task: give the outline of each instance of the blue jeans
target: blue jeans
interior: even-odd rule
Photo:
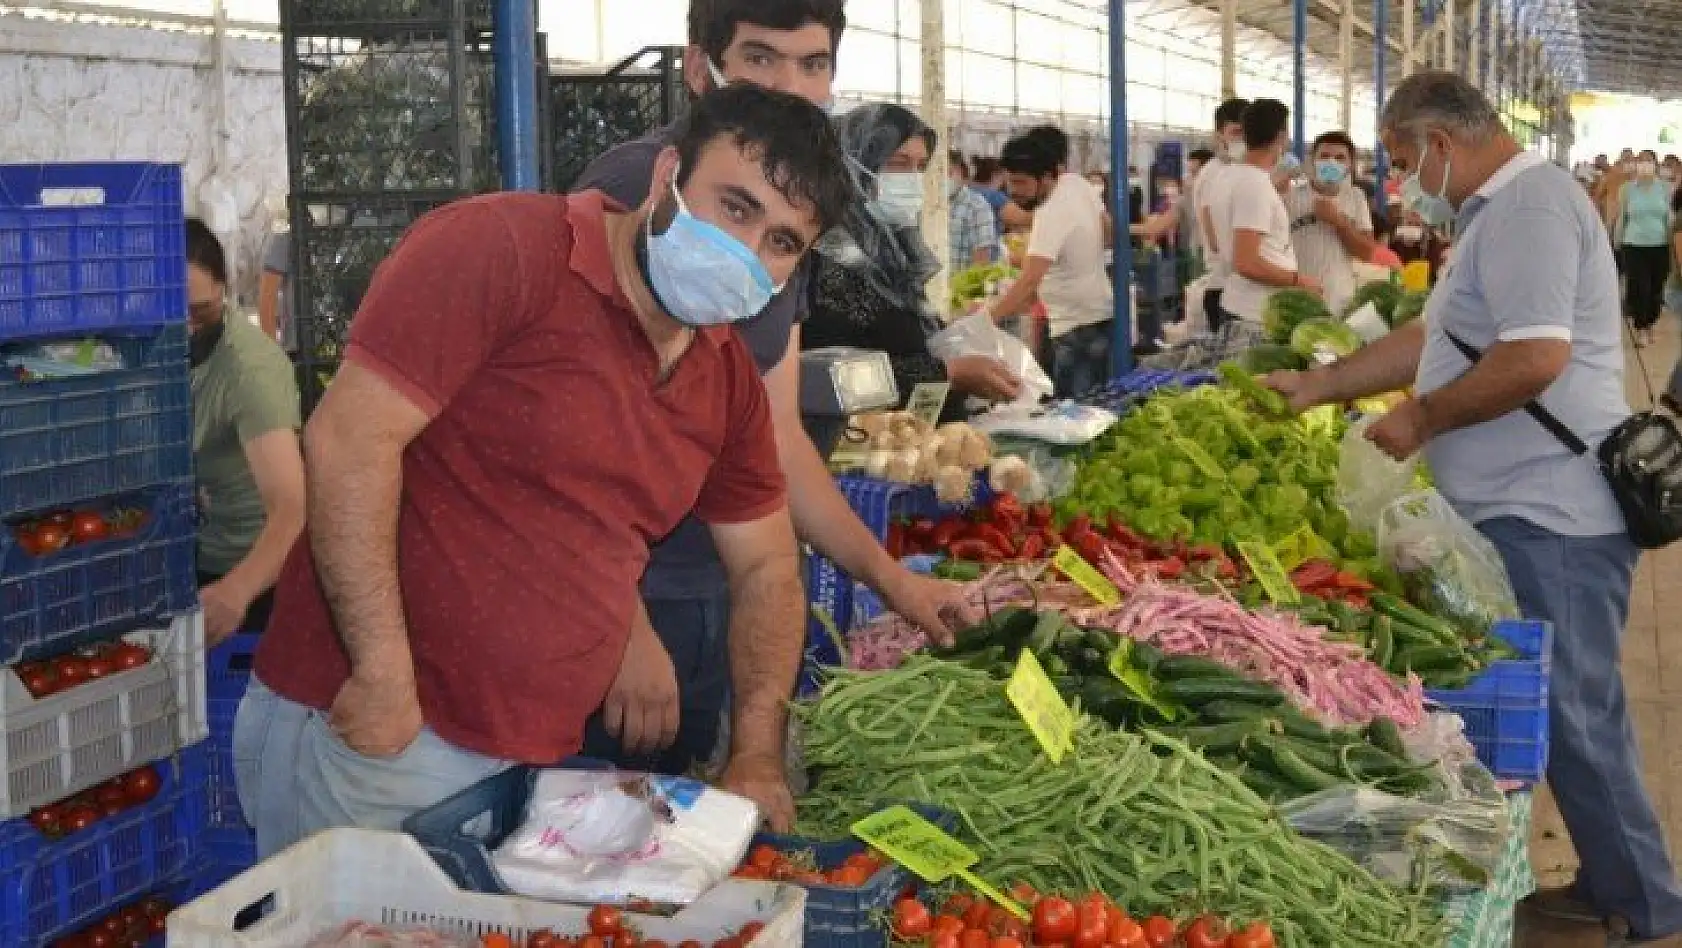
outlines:
[[[253,677],[238,709],[233,732],[233,758],[240,806],[256,832],[258,856],[262,860],[317,832],[340,826],[396,831],[405,818],[505,769],[511,764],[451,745],[426,728],[404,751],[392,757],[369,758],[346,746],[329,727],[325,713],[278,696]]]
[[[1052,360],[1051,376],[1054,386],[1054,396],[1060,399],[1077,398],[1085,395],[1110,378],[1113,319],[1077,328],[1051,340]]]
[[[1513,584],[1520,610],[1526,617],[1549,620],[1554,626],[1549,706],[1550,750],[1547,778],[1582,864],[1574,884],[1577,895],[1606,915],[1624,918],[1639,937],[1652,938],[1682,932],[1682,898],[1659,822],[1643,782],[1643,771],[1627,706],[1619,660],[1638,550],[1627,536],[1573,537],[1554,533],[1518,518],[1503,516],[1478,525],[1501,553]]]
[[[722,723],[729,706],[730,680],[728,653],[729,598],[727,593],[710,597],[691,599],[645,599],[651,623],[673,662],[680,693],[680,726],[676,742],[665,751],[637,757],[624,752],[617,740],[608,734],[600,711],[587,721],[582,756],[611,761],[622,768],[668,774],[685,774],[694,763],[710,761],[719,741]]]

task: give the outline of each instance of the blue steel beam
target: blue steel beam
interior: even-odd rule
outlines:
[[[1133,368],[1131,290],[1133,274],[1133,256],[1130,237],[1130,189],[1127,183],[1130,160],[1126,94],[1126,0],[1108,0],[1108,42],[1109,46],[1111,190],[1115,240],[1113,286],[1114,307],[1111,362],[1113,375],[1123,375]]]
[[[1389,0],[1374,0],[1373,27],[1373,51],[1375,118],[1374,156],[1375,160],[1375,213],[1387,213],[1385,189],[1389,176],[1389,164],[1380,133],[1387,90],[1388,14]]]
[[[1308,33],[1307,12],[1308,0],[1293,0],[1292,6],[1293,24],[1292,44],[1293,48],[1293,150],[1299,159],[1304,159],[1306,144],[1307,80],[1307,55]]]
[[[494,45],[498,141],[502,183],[505,189],[534,191],[540,188],[538,155],[535,20],[534,0],[496,0]]]

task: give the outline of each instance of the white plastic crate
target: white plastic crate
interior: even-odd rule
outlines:
[[[150,647],[156,657],[142,667],[115,674],[42,699],[31,696],[12,668],[0,669],[0,774],[7,778],[0,785],[0,819],[25,815],[31,808],[57,801],[208,737],[205,691],[205,651],[202,613],[196,611],[163,627],[133,631],[121,638]]]
[[[167,948],[295,948],[344,923],[359,920],[378,924],[422,926],[444,932],[472,936],[501,931],[520,944],[531,931],[548,928],[562,935],[586,932],[589,908],[518,897],[466,892],[458,889],[411,836],[358,829],[336,829],[317,834],[232,879],[211,892],[173,911],[168,918]],[[671,918],[629,914],[627,920],[648,938],[675,944],[690,938],[709,944],[755,920],[766,926],[748,948],[802,948],[806,892],[796,886],[729,880]],[[249,910],[262,912],[262,918],[236,931],[235,921]]]

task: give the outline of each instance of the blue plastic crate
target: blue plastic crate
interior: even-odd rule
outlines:
[[[198,864],[206,816],[204,749],[199,744],[157,764],[164,778],[159,794],[149,802],[103,820],[74,835],[56,841],[45,838],[24,818],[0,823],[0,946],[30,945],[74,931],[165,884],[188,877]]]
[[[0,520],[191,478],[191,397],[188,376],[187,332],[184,325],[168,327],[145,336],[110,337],[105,340],[121,353],[124,369],[75,378],[21,382],[8,373],[0,373]]]
[[[236,705],[244,695],[249,683],[256,649],[260,641],[260,635],[251,633],[238,633],[211,649],[207,655],[207,696],[211,701],[230,700]]]
[[[73,333],[146,328],[184,322],[187,310],[183,188],[180,165],[105,161],[101,163],[0,165],[0,341]]]
[[[889,942],[888,932],[883,922],[889,915],[894,902],[913,878],[901,867],[890,862],[861,887],[853,888],[821,884],[801,884],[807,894],[804,932],[806,948],[881,948]],[[810,853],[818,870],[825,871],[840,867],[849,857],[866,851],[865,843],[856,839],[822,841],[787,835],[760,833],[753,840],[753,845],[767,844],[781,851]],[[940,809],[918,804],[909,805],[923,816],[950,832],[957,828],[957,817]]]
[[[135,535],[70,546],[54,554],[35,556],[22,548],[11,529],[0,526],[0,665],[62,651],[70,645],[127,631],[142,622],[190,612],[197,602],[195,566],[196,512],[194,489],[190,482],[158,488],[116,500],[120,505],[141,507],[148,512],[148,521]]]
[[[234,828],[208,829],[203,836],[204,860],[194,876],[195,886],[201,893],[212,890],[228,880],[254,866],[258,863],[255,833],[250,828]]]
[[[1551,671],[1552,626],[1546,622],[1525,620],[1498,622],[1492,631],[1518,650],[1525,658],[1496,662],[1463,690],[1426,689],[1425,696],[1459,715],[1481,762],[1500,778],[1538,782],[1545,775],[1549,740],[1549,679]]]
[[[209,698],[207,702],[207,712],[209,736],[205,743],[207,766],[208,827],[219,830],[250,830],[239,801],[233,759],[232,734],[235,717],[239,703],[237,699]]]

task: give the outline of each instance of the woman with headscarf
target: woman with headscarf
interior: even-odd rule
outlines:
[[[956,397],[948,398],[944,418],[961,416],[964,395],[999,401],[1013,399],[1021,392],[1021,381],[1001,361],[983,356],[962,356],[942,361],[929,350],[928,338],[942,328],[942,319],[924,289],[942,265],[924,243],[920,231],[924,171],[937,144],[936,134],[911,112],[892,103],[863,106],[836,118],[845,152],[852,161],[860,193],[843,226],[821,238],[813,263],[811,310],[802,327],[802,349],[847,346],[887,352],[902,397],[920,382],[949,382]]]

